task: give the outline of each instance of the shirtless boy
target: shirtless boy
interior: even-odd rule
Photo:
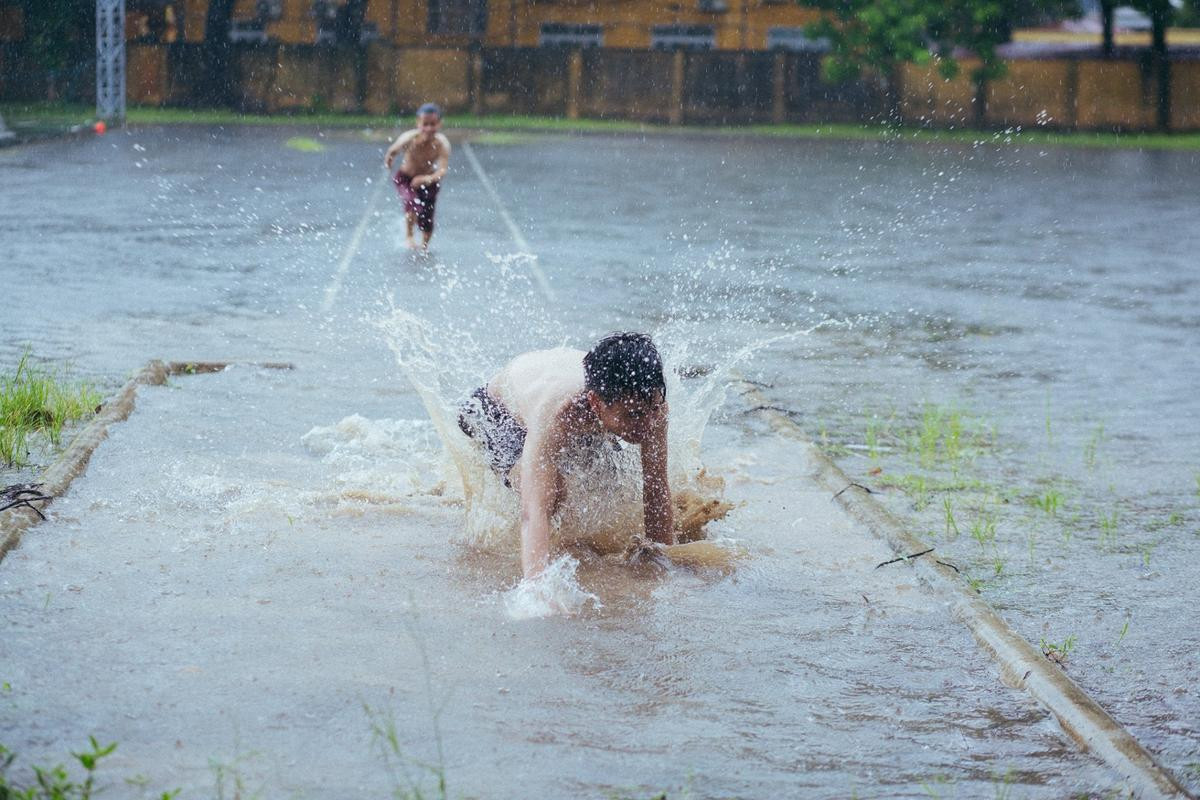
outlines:
[[[427,102],[418,109],[416,119],[417,127],[401,134],[388,149],[385,156],[385,166],[390,171],[397,156],[403,152],[403,160],[393,179],[404,205],[405,211],[407,245],[411,250],[417,247],[413,234],[414,222],[423,235],[422,248],[427,249],[433,231],[435,207],[441,180],[447,170],[451,147],[447,138],[440,132],[441,112],[438,106]]]
[[[560,466],[561,457],[600,435],[612,434],[640,447],[643,482],[643,509],[645,532],[653,542],[674,544],[673,514],[667,469],[668,408],[661,359],[649,335],[620,332],[604,338],[587,353],[565,348],[530,352],[515,358],[464,403],[458,420],[462,430],[481,444],[493,469],[520,494],[521,565],[526,579],[539,575],[550,562],[551,517],[566,492]]]

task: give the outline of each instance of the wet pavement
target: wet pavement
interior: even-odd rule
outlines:
[[[451,796],[587,795],[689,788],[694,796],[978,796],[1012,785],[1015,796],[1049,797],[1114,788],[1117,778],[1079,753],[1027,696],[1007,689],[970,639],[915,590],[869,568],[888,555],[870,541],[847,545],[837,520],[789,508],[807,468],[731,400],[709,429],[705,460],[743,505],[718,530],[751,546],[754,564],[731,579],[682,574],[640,582],[600,565],[580,572],[606,603],[581,619],[512,623],[497,599],[516,577],[515,561],[451,544],[460,508],[435,490],[437,444],[377,325],[392,303],[422,316],[462,356],[445,365],[444,385],[464,391],[515,351],[565,342],[579,346],[616,327],[652,328],[675,364],[701,374],[751,343],[794,332],[739,366],[854,475],[879,486],[882,499],[981,581],[981,591],[1034,643],[1077,637],[1069,672],[1194,790],[1200,781],[1194,574],[1197,537],[1196,306],[1194,155],[875,143],[731,141],[727,138],[518,136],[471,146],[537,261],[517,257],[512,231],[460,149],[442,197],[431,257],[403,253],[397,203],[379,163],[383,141],[365,132],[172,127],[0,151],[0,271],[22,294],[0,322],[0,358],[12,364],[26,346],[112,388],[149,358],[294,361],[293,374],[237,370],[145,391],[135,415],[99,452],[87,476],[0,569],[6,616],[7,746],[34,760],[61,759],[90,733],[122,742],[112,769],[200,795],[218,781],[211,759],[268,788],[306,796],[341,785],[378,791],[390,781],[370,738],[370,720],[391,707],[406,755],[426,761],[441,730]],[[918,440],[926,403],[965,411],[970,457],[922,463]],[[305,448],[304,434],[359,413],[376,437],[340,462]],[[930,482],[926,496],[885,484],[918,473]],[[1063,512],[1039,512],[1032,502],[1054,491]],[[972,523],[991,518],[996,536],[971,536]],[[316,139],[320,153],[287,146],[295,136]],[[553,305],[537,289],[536,269],[554,290]]]

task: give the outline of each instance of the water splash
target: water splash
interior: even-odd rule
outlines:
[[[445,483],[440,467],[442,449],[430,422],[426,420],[372,420],[353,413],[331,426],[316,426],[300,438],[302,445],[336,470],[331,481],[340,498],[379,502],[392,502],[413,496],[442,494]]]
[[[550,563],[541,574],[531,579],[523,580],[503,594],[504,607],[509,617],[515,620],[521,620],[559,615],[573,616],[582,612],[589,604],[595,609],[603,608],[599,598],[581,587],[576,577],[579,561],[569,555],[564,555]]]
[[[460,538],[471,545],[512,551],[519,540],[519,497],[489,469],[476,443],[462,433],[457,424],[458,404],[506,362],[521,352],[567,345],[586,349],[593,342],[577,340],[596,332],[576,330],[573,335],[537,298],[523,255],[489,256],[486,262],[474,265],[432,264],[427,276],[438,298],[417,316],[390,297],[371,323],[382,333],[400,369],[420,398],[449,465],[446,490],[462,497],[466,516]],[[779,300],[773,265],[762,271],[727,250],[678,265],[683,269],[651,333],[664,360],[670,415],[668,439],[669,478],[673,494],[713,495],[714,485],[703,480],[702,440],[710,420],[724,402],[738,369],[765,348],[805,336],[835,321],[814,318],[802,328],[793,318],[781,333],[778,325],[764,323],[768,305]],[[633,536],[643,534],[642,483],[639,450],[623,443],[615,448],[602,447],[562,463],[567,498],[553,517],[553,546],[583,544],[603,552],[621,551]],[[719,316],[724,336],[714,339],[711,326]],[[464,315],[464,307],[478,312]]]

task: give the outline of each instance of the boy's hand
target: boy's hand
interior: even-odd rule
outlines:
[[[385,168],[389,170],[391,169],[394,158],[393,154],[389,152],[385,158]]]
[[[646,539],[642,536],[634,535],[624,552],[623,557],[627,563],[634,566],[643,565],[650,565],[661,568],[669,565],[669,560],[666,555],[662,544]]]

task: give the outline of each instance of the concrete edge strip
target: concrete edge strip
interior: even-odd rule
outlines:
[[[107,436],[108,427],[112,424],[125,420],[133,410],[137,389],[140,385],[162,385],[170,375],[215,373],[230,366],[230,362],[166,362],[151,360],[113,396],[102,405],[100,411],[74,438],[68,446],[41,476],[41,491],[52,499],[65,492],[74,478],[83,473],[94,451]],[[36,512],[26,506],[0,512],[0,563],[7,553],[18,545],[24,532],[42,520]],[[290,363],[266,362],[249,365],[271,369],[293,369]],[[40,504],[43,510],[49,503],[48,499]]]
[[[997,661],[1005,684],[1025,689],[1057,718],[1062,727],[1082,748],[1097,755],[1126,780],[1130,789],[1142,798],[1191,798],[1181,785],[1140,743],[1063,672],[1014,631],[953,569],[937,563],[934,559],[923,558],[909,561],[922,581],[949,604],[952,614],[972,631],[980,645]],[[827,455],[805,437],[800,427],[783,413],[768,407],[761,392],[754,385],[743,382],[743,395],[751,402],[754,411],[763,414],[775,431],[801,443],[818,467],[816,478],[846,512],[902,556],[928,549],[876,500],[857,487]]]

